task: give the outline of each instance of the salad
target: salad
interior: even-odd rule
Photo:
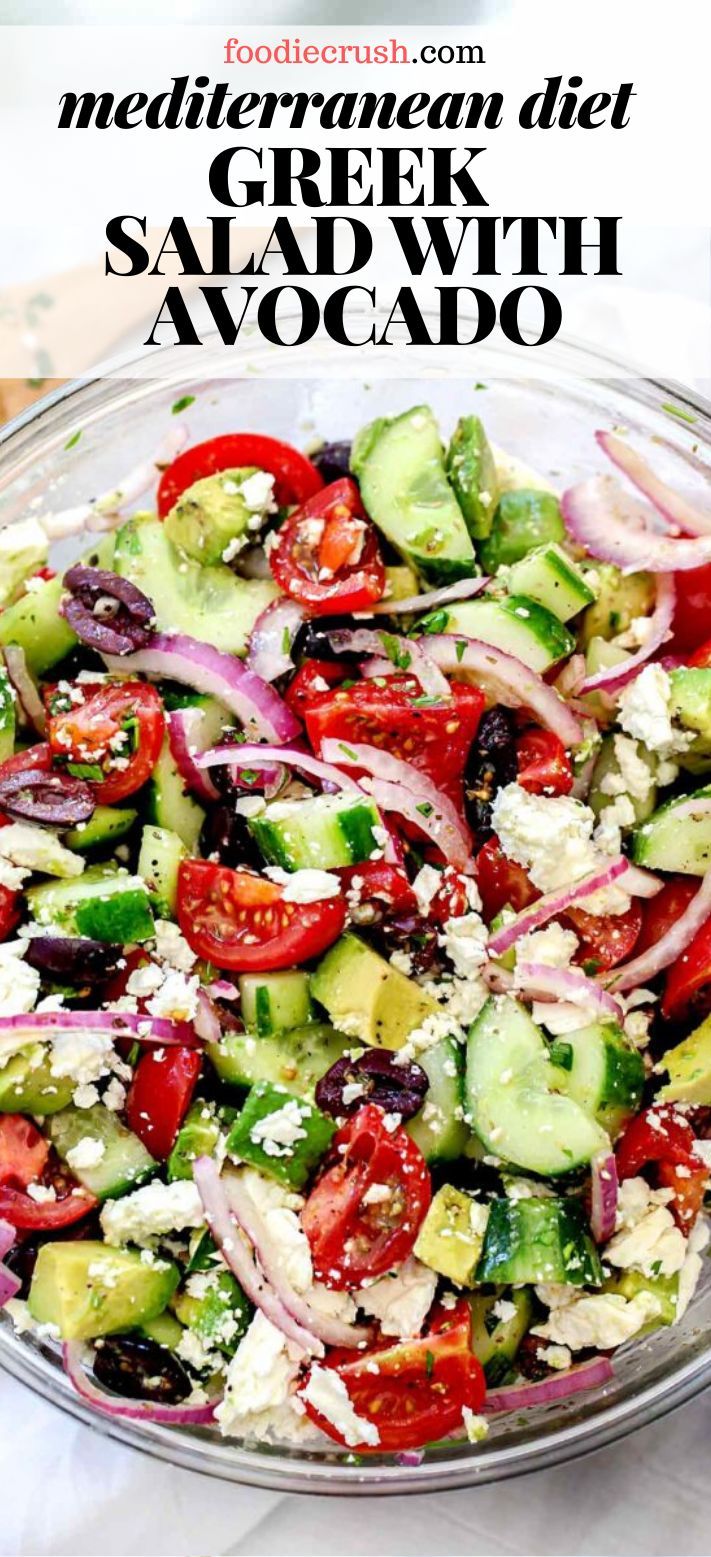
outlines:
[[[612,1380],[617,1347],[680,1321],[702,1270],[711,1138],[711,640],[711,520],[664,484],[624,437],[599,433],[601,472],[562,492],[489,441],[479,418],[465,413],[446,445],[430,408],[420,405],[307,455],[265,434],[228,433],[162,458],[150,507],[125,514],[157,472],[150,463],[85,510],[28,516],[0,536],[0,1302],[17,1330],[61,1347],[65,1368],[81,1397],[110,1416],[209,1427],[240,1439],[410,1456],[451,1435],[482,1439],[492,1415],[532,1408]],[[78,531],[86,550],[61,576],[48,565],[48,539]]]

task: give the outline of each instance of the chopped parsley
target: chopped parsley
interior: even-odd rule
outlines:
[[[188,409],[195,401],[195,396],[187,394],[181,397],[172,406],[172,414],[177,415]]]
[[[686,409],[675,405],[672,403],[668,402],[662,404],[661,408],[664,412],[688,423],[694,425],[697,421],[697,417]]]
[[[395,635],[382,631],[379,636],[388,659],[398,670],[407,671],[412,663],[412,656]]]
[[[455,648],[456,655],[458,662],[461,662],[466,651],[467,646],[466,642],[462,640],[458,640],[456,643]]]
[[[82,431],[80,428],[68,439],[64,446],[64,450],[69,450],[77,445],[82,435]]]

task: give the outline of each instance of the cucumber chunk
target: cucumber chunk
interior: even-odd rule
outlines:
[[[546,1283],[596,1286],[602,1283],[602,1270],[599,1256],[579,1202],[571,1198],[532,1197],[516,1201],[502,1197],[491,1203],[482,1254],[476,1274],[479,1282],[527,1284]]]
[[[27,890],[27,900],[34,919],[43,926],[57,923],[66,933],[114,943],[144,942],[152,937],[154,929],[146,886],[139,876],[132,876],[110,864],[90,866],[78,880],[44,883]]]
[[[178,875],[180,864],[188,855],[188,851],[181,837],[169,828],[146,823],[143,829],[137,868],[137,872],[146,885],[152,908],[159,919],[175,919],[177,907]]]
[[[253,1308],[234,1276],[215,1261],[217,1250],[211,1235],[207,1231],[200,1237],[188,1264],[188,1280],[193,1276],[203,1276],[203,1282],[191,1284],[199,1290],[179,1292],[173,1300],[174,1310],[182,1322],[195,1333],[206,1348],[215,1348],[228,1356],[233,1355],[252,1318]]]
[[[486,598],[462,602],[447,608],[447,633],[478,639],[520,659],[532,669],[541,673],[573,652],[575,639],[558,617],[534,600],[524,595],[512,595],[501,599]]]
[[[511,1375],[520,1344],[530,1327],[533,1316],[533,1302],[530,1290],[524,1286],[505,1289],[503,1294],[472,1294],[469,1300],[471,1316],[471,1347],[482,1366],[489,1387],[497,1387],[504,1383]],[[503,1319],[496,1311],[498,1307],[506,1311]]]
[[[13,754],[14,750],[16,725],[15,708],[15,696],[8,674],[4,669],[0,669],[0,762],[3,762]]]
[[[193,1163],[201,1156],[213,1156],[221,1134],[220,1125],[213,1105],[200,1099],[192,1103],[179,1130],[167,1162],[168,1181],[193,1178]]]
[[[240,1007],[245,1026],[261,1038],[271,1036],[289,1029],[302,1027],[312,1018],[313,1010],[310,996],[308,975],[299,969],[290,971],[259,974],[244,974],[239,977]]]
[[[51,1070],[51,1052],[44,1045],[36,1044],[12,1056],[0,1070],[0,1113],[15,1112],[43,1116],[55,1113],[70,1104],[76,1085],[72,1077],[53,1077]]]
[[[359,480],[363,503],[372,520],[401,555],[431,585],[444,584],[476,574],[477,568],[473,546],[462,511],[447,479],[439,430],[432,411],[426,406],[418,406],[391,420],[381,419],[360,431],[353,444],[351,466]]]
[[[711,667],[682,666],[670,672],[671,700],[670,710],[673,718],[687,731],[691,732],[695,738],[687,751],[678,755],[679,764],[688,771],[701,774],[707,772],[711,766]]]
[[[34,1271],[28,1301],[31,1316],[39,1323],[56,1325],[63,1339],[89,1339],[116,1331],[143,1325],[157,1317],[167,1305],[180,1281],[180,1270],[174,1263],[160,1259],[149,1265],[143,1262],[138,1251],[112,1247],[96,1240],[45,1243],[40,1249]]]
[[[177,549],[202,565],[219,564],[225,551],[237,540],[245,546],[250,538],[257,539],[248,525],[255,516],[255,509],[249,506],[241,489],[244,482],[258,473],[257,466],[226,469],[198,480],[184,490],[164,520],[166,534]],[[257,516],[265,510],[256,510]]]
[[[464,1093],[464,1049],[455,1039],[445,1038],[418,1056],[418,1063],[426,1072],[429,1084],[427,1096],[423,1107],[404,1127],[420,1149],[428,1163],[454,1161],[461,1155],[466,1145],[469,1133],[463,1117]]]
[[[161,751],[146,789],[146,815],[149,822],[178,835],[190,854],[197,854],[199,837],[205,818],[205,810],[187,792],[171,752],[169,742],[166,735]]]
[[[615,751],[615,737],[611,734],[603,738],[593,770],[590,789],[587,802],[599,819],[606,807],[614,802],[615,794],[607,791],[615,785],[610,786],[608,780],[611,775],[614,782],[622,779],[620,764]],[[643,799],[630,794],[630,798],[638,824],[644,821],[654,812],[657,791],[653,778],[655,770],[654,760],[642,745],[638,743],[638,758],[648,769],[650,777],[649,791]],[[625,788],[623,781],[622,792]]]
[[[115,1198],[136,1187],[156,1170],[157,1164],[138,1137],[121,1122],[115,1113],[100,1103],[86,1109],[69,1107],[51,1117],[48,1127],[48,1134],[59,1156],[70,1165],[78,1180],[99,1199]],[[85,1142],[91,1142],[103,1149],[97,1163],[86,1165],[70,1160],[74,1149]]]
[[[335,1125],[312,1103],[268,1082],[260,1082],[251,1089],[244,1106],[232,1125],[227,1140],[227,1153],[237,1160],[250,1163],[261,1171],[296,1190],[301,1189],[327,1149],[335,1132]]]
[[[521,1004],[507,997],[493,997],[486,1003],[470,1030],[467,1048],[466,1097],[473,1128],[491,1153],[526,1171],[554,1177],[588,1164],[597,1151],[610,1147],[607,1135],[597,1122],[574,1099],[552,1088],[565,1086],[566,1072],[551,1064],[543,1036]]]
[[[224,1034],[219,1044],[209,1045],[208,1056],[219,1078],[227,1084],[242,1087],[249,1087],[264,1080],[279,1085],[295,1096],[307,1096],[312,1094],[318,1081],[354,1042],[328,1024],[312,1021],[307,1026],[269,1037],[258,1038],[249,1033],[233,1032]]]
[[[76,852],[84,853],[96,847],[109,846],[118,841],[129,832],[137,816],[136,809],[97,805],[91,817],[87,822],[79,824],[64,835],[64,843]]]
[[[273,801],[261,813],[248,817],[248,827],[266,860],[287,870],[306,868],[332,869],[368,860],[379,849],[378,836],[382,825],[377,806],[365,797],[333,795],[294,801]]]
[[[485,538],[489,534],[499,494],[499,485],[494,457],[481,421],[477,416],[470,415],[460,418],[450,443],[445,460],[447,473],[471,536],[475,539]]]
[[[665,803],[632,834],[632,857],[635,862],[651,869],[700,876],[704,875],[711,865],[711,815],[702,812],[698,815],[688,813],[679,818],[678,809],[694,797],[682,796]],[[711,796],[711,785],[694,792],[703,799]]]
[[[580,624],[580,639],[582,648],[586,648],[593,638],[612,639],[626,631],[634,618],[647,615],[652,611],[655,597],[655,587],[653,575],[646,572],[624,575],[614,565],[595,562],[597,600],[587,608]]]
[[[584,574],[557,543],[553,542],[533,550],[512,566],[506,585],[510,593],[528,596],[551,612],[562,622],[566,622],[595,600],[595,594],[589,585]]]
[[[564,1090],[614,1138],[639,1107],[642,1097],[645,1075],[643,1060],[638,1051],[629,1044],[620,1028],[613,1023],[591,1025],[568,1034],[552,1046],[550,1053],[553,1064],[560,1065],[563,1059]]]
[[[548,542],[565,542],[566,534],[558,500],[552,493],[536,489],[519,488],[502,494],[494,515],[490,534],[480,549],[480,559],[485,572],[495,574],[500,566],[517,563],[530,551]]]

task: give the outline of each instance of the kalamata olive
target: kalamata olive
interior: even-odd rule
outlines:
[[[60,828],[68,828],[89,820],[95,808],[94,795],[88,783],[67,773],[48,773],[40,769],[29,768],[5,776],[0,782],[0,811],[21,819]]]
[[[105,943],[82,937],[37,936],[30,938],[25,960],[40,972],[57,979],[86,984],[100,983],[114,974],[124,954],[123,944]]]
[[[323,444],[319,450],[311,456],[312,462],[316,467],[327,485],[338,480],[351,476],[350,465],[351,445],[350,441],[337,441]]]
[[[244,866],[262,869],[264,862],[260,851],[248,828],[246,819],[228,804],[219,804],[209,808],[200,835],[200,850],[205,858],[217,853],[221,864],[235,868]],[[215,773],[226,770],[213,769]]]
[[[414,913],[409,915],[399,915],[387,919],[376,929],[376,938],[381,942],[383,951],[388,954],[394,951],[404,952],[409,956],[411,964],[411,973],[418,974],[427,971],[436,960],[438,948],[437,931],[428,921],[418,914]]]
[[[468,756],[465,772],[465,806],[467,817],[475,834],[478,847],[483,845],[492,834],[491,817],[492,802],[498,789],[516,779],[517,771],[515,740],[515,727],[513,717],[507,710],[497,707],[484,714]]]
[[[344,630],[351,631],[354,626],[368,625],[361,621],[354,623],[353,618],[343,615],[332,615],[304,621],[295,636],[292,652],[294,658],[298,661],[305,659],[318,659],[348,665],[359,665],[363,658],[362,653],[351,652],[337,653],[331,647],[328,635],[332,632]],[[386,626],[383,619],[378,617],[378,627]]]
[[[150,640],[155,614],[151,601],[131,582],[108,570],[76,564],[64,576],[64,585],[72,593],[61,602],[60,610],[82,643],[103,653],[123,655],[145,647]]]
[[[144,1399],[165,1404],[178,1404],[187,1398],[193,1387],[189,1374],[176,1356],[150,1338],[131,1334],[105,1336],[96,1346],[93,1369],[96,1378],[102,1385],[116,1393],[134,1399]]]
[[[385,1049],[374,1048],[363,1051],[356,1060],[346,1056],[338,1060],[318,1082],[315,1093],[316,1102],[320,1109],[334,1117],[347,1117],[355,1113],[366,1101],[376,1103],[389,1113],[398,1113],[404,1120],[413,1117],[422,1106],[429,1084],[425,1071],[415,1063],[398,1061],[397,1055]],[[352,1089],[358,1089],[352,1096]]]

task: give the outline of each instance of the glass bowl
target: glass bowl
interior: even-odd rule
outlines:
[[[592,435],[596,426],[622,426],[653,441],[655,466],[689,495],[699,497],[711,448],[711,406],[681,386],[633,377],[625,365],[600,358],[588,347],[558,341],[541,378],[518,378],[506,348],[478,349],[467,377],[431,376],[426,352],[405,354],[413,376],[353,380],[354,354],[346,353],[318,379],[270,378],[270,351],[250,353],[250,374],[231,380],[208,375],[224,373],[224,356],[202,348],[199,381],[186,379],[186,354],[172,350],[162,353],[160,379],[114,378],[79,382],[62,388],[8,425],[0,436],[0,525],[27,513],[28,504],[65,508],[115,486],[117,479],[158,446],[167,429],[176,424],[171,407],[188,392],[196,397],[183,416],[192,442],[231,428],[260,429],[307,447],[317,434],[331,440],[346,437],[374,416],[429,400],[447,430],[465,409],[481,413],[490,437],[563,486],[601,467]],[[179,1465],[219,1477],[285,1491],[343,1494],[394,1494],[460,1487],[504,1478],[562,1462],[617,1439],[695,1396],[711,1379],[711,1265],[707,1263],[697,1294],[681,1323],[624,1348],[614,1357],[614,1379],[604,1387],[556,1404],[491,1419],[489,1435],[482,1444],[446,1443],[427,1449],[420,1466],[399,1464],[394,1456],[374,1455],[359,1459],[334,1447],[306,1451],[289,1446],[243,1444],[207,1430],[127,1423],[99,1416],[77,1398],[64,1374],[54,1345],[14,1333],[8,1318],[0,1320],[0,1361],[7,1370],[56,1404],[109,1435]]]

